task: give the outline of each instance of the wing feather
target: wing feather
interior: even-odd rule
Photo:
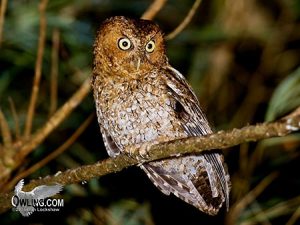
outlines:
[[[112,137],[106,129],[100,125],[100,128],[103,139],[104,144],[107,151],[110,157],[114,157],[120,154],[120,149],[117,145],[115,141],[114,141]]]
[[[176,105],[181,105],[180,110],[177,114],[182,122],[182,126],[188,136],[197,136],[206,135],[212,133],[210,126],[204,114],[201,109],[197,98],[192,89],[181,73],[170,66],[166,68],[168,71],[166,74],[166,83],[171,96],[176,100],[174,108],[176,112]],[[221,186],[223,194],[225,198],[227,210],[229,203],[229,194],[230,184],[229,177],[226,166],[224,162],[222,152],[217,151],[212,153],[212,152],[203,154],[205,158],[212,166],[214,173],[208,173],[208,176],[213,176],[215,173]]]
[[[24,185],[24,179],[21,179],[17,184],[15,187],[15,193],[22,191],[22,189]]]
[[[207,163],[203,155],[199,155],[195,156],[188,156],[177,158],[173,158],[161,161],[151,162],[140,166],[146,173],[150,179],[160,191],[167,195],[173,194],[179,198],[201,210],[211,215],[216,215],[222,205],[223,200],[219,196],[215,197],[218,193],[216,188],[211,188],[211,183],[215,184],[216,182],[215,176],[211,175],[212,171],[211,165]],[[192,164],[182,169],[177,165],[187,165],[188,163]]]
[[[44,199],[52,196],[59,193],[63,188],[63,186],[59,184],[55,185],[51,185],[51,186],[46,185],[42,185],[35,188],[32,191],[34,198],[39,199]]]

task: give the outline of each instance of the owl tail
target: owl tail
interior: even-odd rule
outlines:
[[[222,171],[223,166],[222,161],[217,158],[222,155],[215,153],[209,153],[208,157],[205,156],[208,154],[203,154],[195,156],[188,156],[153,162],[141,165],[141,167],[146,173],[150,179],[164,194],[168,195],[172,193],[179,198],[192,205],[204,212],[211,215],[216,215],[222,206],[224,201],[228,202],[229,184],[229,179],[224,168]],[[225,181],[225,185],[221,183]]]

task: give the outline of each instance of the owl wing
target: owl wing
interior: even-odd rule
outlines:
[[[206,118],[202,111],[197,97],[181,73],[170,66],[166,68],[171,73],[167,73],[168,77],[167,82],[167,86],[168,86],[172,96],[176,99],[176,104],[180,104],[180,110],[178,113],[182,121],[182,125],[189,136],[199,136],[208,134],[213,133]],[[224,163],[223,156],[221,152],[216,152],[214,153],[209,153],[203,154],[205,158],[212,166],[218,178],[225,196],[226,206],[228,210],[229,204],[229,191],[230,187],[229,176],[227,171],[227,167]]]
[[[63,186],[59,184],[55,185],[50,185],[52,186],[42,185],[37,187],[32,190],[31,193],[32,193],[34,198],[37,199],[44,199],[52,196],[58,193],[62,190]]]
[[[160,161],[155,162],[141,165],[140,166],[147,174],[149,178],[164,194],[169,195],[172,191],[177,197],[181,197],[177,195],[179,195],[184,196],[193,194],[194,199],[196,199],[197,195],[195,191],[196,189],[192,188],[190,188],[194,186],[189,179],[185,176],[181,176],[181,174],[175,172],[171,172],[166,169],[167,164],[171,164],[175,161],[179,160],[175,158],[171,159],[166,163],[165,159],[164,162],[160,163]]]
[[[195,94],[192,90],[190,86],[186,81],[182,74],[178,71],[171,67],[167,67],[166,76],[165,75],[167,88],[171,98],[173,98],[174,102],[173,108],[176,113],[178,117],[182,122],[182,126],[184,127],[186,133],[190,136],[200,136],[212,133],[212,131],[208,122],[200,107],[199,102]]]
[[[115,141],[114,141],[112,137],[106,129],[101,125],[100,124],[100,129],[103,139],[104,144],[108,154],[109,154],[110,157],[114,157],[120,154],[120,149],[117,145]]]
[[[213,171],[212,166],[205,158],[203,155],[191,155],[177,158],[173,158],[147,163],[140,166],[146,173],[149,178],[160,191],[167,195],[173,194],[184,201],[194,206],[200,210],[211,215],[216,215],[224,202],[224,194],[220,192],[221,188],[219,183],[217,181]]]
[[[22,189],[24,185],[24,179],[21,179],[15,187],[15,188],[14,192],[17,193],[21,191],[22,191]]]
[[[212,215],[216,214],[225,199],[227,208],[229,203],[229,176],[226,170],[226,166],[223,161],[223,155],[219,152],[210,152],[205,154],[183,157],[188,161],[184,162],[180,162],[175,159],[171,159],[166,163],[162,163],[158,166],[154,166],[154,163],[145,164],[142,168],[147,174],[154,184],[164,193],[168,195],[171,192],[180,198],[189,203]],[[191,88],[187,83],[184,77],[176,70],[171,67],[167,67],[163,75],[165,79],[166,84],[175,114],[181,122],[185,132],[189,136],[200,136],[213,133],[206,118],[201,109],[197,98]],[[193,165],[189,165],[185,167],[184,171],[173,169],[184,163],[194,162]],[[186,176],[189,175],[194,174],[191,176]]]

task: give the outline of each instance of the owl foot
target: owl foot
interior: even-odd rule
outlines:
[[[127,149],[128,155],[131,157],[143,160],[146,160],[150,158],[149,152],[152,146],[158,143],[154,142],[145,142],[140,144],[128,146]]]

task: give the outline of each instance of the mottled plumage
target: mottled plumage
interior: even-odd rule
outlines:
[[[104,22],[101,26],[94,44],[94,63],[92,84],[98,119],[103,138],[108,154],[113,157],[119,154],[128,154],[125,148],[131,145],[140,146],[144,143],[150,141],[161,142],[191,136],[199,136],[211,133],[211,129],[201,109],[197,98],[183,76],[179,72],[169,65],[165,50],[163,35],[159,27],[151,21],[130,19],[123,17],[112,17]],[[173,194],[204,212],[212,215],[216,215],[225,200],[228,208],[230,182],[226,167],[221,152],[217,151],[208,153],[177,157],[146,163],[140,166],[146,173],[152,182],[165,194]]]

